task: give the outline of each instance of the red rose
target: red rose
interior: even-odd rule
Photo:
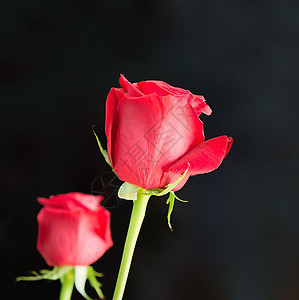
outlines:
[[[103,207],[99,205],[103,198],[102,196],[96,196],[73,192],[50,197],[49,199],[41,198],[37,200],[44,206],[37,216],[39,231],[38,235],[37,248],[46,261],[48,265],[53,266],[78,265],[87,266],[93,263],[101,257],[113,244],[111,237],[110,226],[110,213]]]
[[[189,163],[190,167],[186,175],[176,188],[176,190],[180,189],[190,176],[210,172],[218,168],[231,146],[232,138],[222,136],[205,141],[203,130],[203,124],[198,117],[202,113],[209,115],[211,111],[203,96],[194,95],[189,91],[171,86],[161,81],[146,81],[130,84],[122,74],[119,81],[122,88],[112,88],[107,98],[106,109],[106,121],[105,130],[107,137],[107,150],[110,161],[115,172],[121,180],[148,189],[164,187],[179,178],[187,169]]]

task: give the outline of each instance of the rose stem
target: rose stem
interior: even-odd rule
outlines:
[[[137,195],[137,200],[133,200],[133,208],[130,221],[126,239],[121,263],[116,284],[113,297],[113,300],[122,300],[130,267],[136,243],[140,230],[145,214],[146,209],[148,201],[150,196],[143,194],[144,190],[140,189]]]
[[[72,270],[63,275],[60,280],[62,285],[61,288],[59,300],[70,300],[71,298],[74,285],[74,269],[72,269]]]

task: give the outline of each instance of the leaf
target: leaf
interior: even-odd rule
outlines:
[[[169,204],[168,214],[167,215],[168,225],[171,231],[173,231],[173,229],[171,225],[170,218],[171,220],[171,215],[173,210],[175,199],[174,193],[172,192],[170,192],[169,194],[168,201],[167,199],[166,204]]]
[[[121,185],[121,186],[118,191],[118,197],[122,199],[131,200],[137,200],[137,194],[140,188],[139,186],[135,185],[125,182]]]
[[[106,150],[104,150],[98,137],[95,132],[93,128],[95,127],[93,125],[92,130],[95,136],[99,147],[102,155],[103,155],[104,158],[107,163],[108,164],[109,164],[112,169],[111,161],[110,163],[110,161]]]

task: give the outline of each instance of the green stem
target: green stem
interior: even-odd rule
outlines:
[[[61,283],[61,288],[59,300],[70,300],[71,298],[74,285],[74,269],[72,269],[72,270],[63,275],[60,279]]]
[[[136,243],[140,230],[145,214],[148,201],[150,196],[143,194],[144,190],[140,189],[137,195],[137,200],[134,200],[132,213],[126,239],[121,263],[117,280],[116,286],[114,291],[113,300],[122,300],[130,267]]]

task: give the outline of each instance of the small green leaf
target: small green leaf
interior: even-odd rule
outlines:
[[[135,185],[125,182],[124,182],[119,189],[118,193],[118,197],[122,199],[131,200],[137,200],[137,194],[140,188],[139,186]]]
[[[174,193],[172,192],[170,192],[169,194],[168,201],[167,199],[166,204],[169,204],[168,214],[167,215],[168,225],[171,231],[173,231],[173,229],[171,225],[171,215],[173,210],[175,199]]]
[[[100,141],[93,128],[94,127],[93,125],[92,130],[96,138],[98,145],[100,149],[101,153],[103,156],[105,160],[110,166],[111,168],[112,166],[108,156],[107,151],[103,149],[103,148]]]

